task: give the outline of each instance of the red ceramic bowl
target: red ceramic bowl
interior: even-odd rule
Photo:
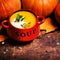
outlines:
[[[22,29],[14,27],[10,22],[10,20],[6,20],[2,21],[2,26],[7,29],[7,32],[10,37],[16,40],[26,42],[26,41],[30,41],[34,39],[39,35],[40,31],[40,23],[41,25],[44,21],[44,17],[40,16],[42,17],[38,16],[37,16],[33,13],[29,11],[27,11],[35,15],[36,17],[36,23],[33,27],[26,29]],[[7,24],[6,25],[6,23],[7,23]]]

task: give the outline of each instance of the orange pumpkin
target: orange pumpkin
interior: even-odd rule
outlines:
[[[58,23],[60,24],[60,3],[59,3],[56,8],[55,11],[55,17]]]
[[[4,19],[11,15],[12,13],[16,11],[21,9],[21,4],[20,0],[0,0],[0,19]]]
[[[23,9],[31,10],[31,11],[35,12],[36,15],[43,16],[45,17],[51,14],[55,7],[56,7],[58,0],[22,0]]]

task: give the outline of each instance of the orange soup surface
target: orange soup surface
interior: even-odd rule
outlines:
[[[33,13],[26,11],[21,11],[14,13],[10,18],[10,23],[14,26],[18,28],[24,29],[33,27],[36,23],[36,17]]]

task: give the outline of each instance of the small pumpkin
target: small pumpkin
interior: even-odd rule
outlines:
[[[21,4],[20,0],[0,0],[0,19],[4,19],[11,15],[12,13],[16,11],[21,9]]]
[[[50,15],[56,6],[58,2],[58,0],[22,0],[23,9],[31,10],[32,11],[37,15],[46,17],[46,16]]]
[[[60,24],[60,3],[59,3],[56,8],[55,11],[55,17],[58,23]]]

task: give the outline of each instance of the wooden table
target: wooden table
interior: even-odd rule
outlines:
[[[56,31],[48,33],[49,34],[43,34],[42,32],[42,35],[40,35],[35,39],[33,41],[24,43],[22,42],[18,42],[10,38],[9,37],[6,41],[5,39],[5,42],[0,43],[0,60],[60,60],[60,31],[58,30],[56,30]],[[3,44],[2,45],[2,43],[3,43]]]

